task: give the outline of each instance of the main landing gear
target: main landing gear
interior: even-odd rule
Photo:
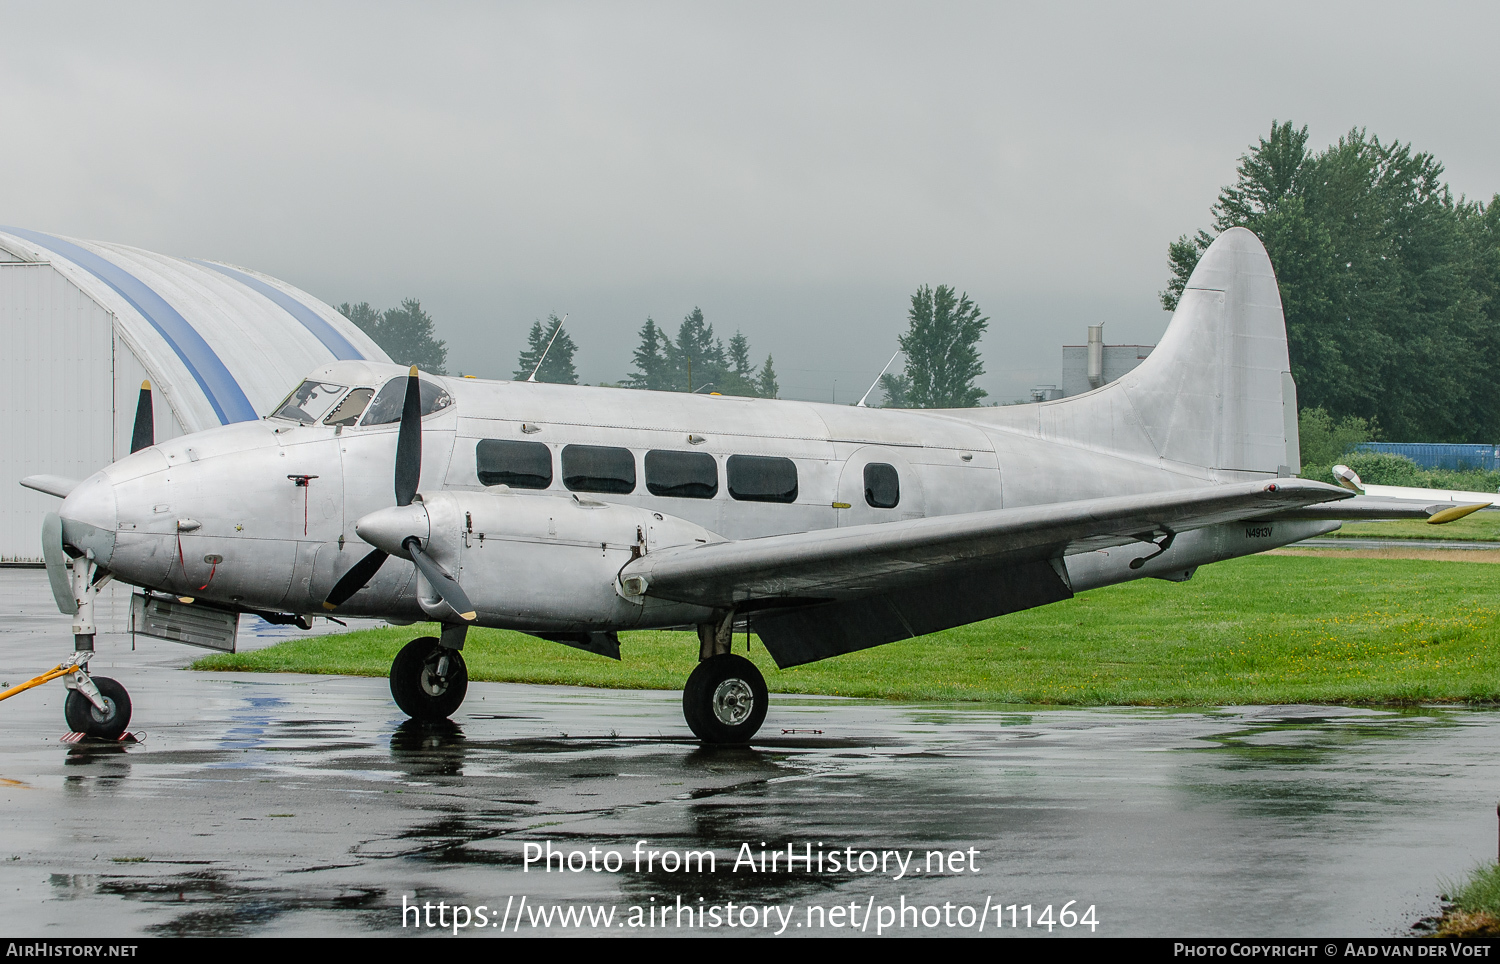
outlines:
[[[468,679],[466,665],[459,648],[447,646],[438,637],[421,637],[411,641],[399,651],[393,662],[390,673],[390,685],[393,698],[399,707],[413,719],[424,722],[434,722],[446,719],[457,710],[466,695]]]
[[[761,672],[749,659],[729,652],[733,616],[729,613],[718,622],[699,626],[700,662],[687,679],[683,694],[683,713],[692,732],[705,744],[730,745],[749,743],[763,724],[769,705],[768,688]],[[445,720],[461,706],[467,689],[467,670],[461,651],[467,627],[462,625],[445,626],[442,637],[422,637],[412,640],[395,656],[390,673],[391,692],[398,706],[413,719],[424,723]]]
[[[751,740],[763,723],[769,705],[768,689],[762,674],[750,660],[729,652],[733,620],[732,612],[715,624],[703,624],[698,627],[700,642],[700,662],[688,678],[683,693],[683,712],[689,727],[700,740],[708,744],[744,744]]]

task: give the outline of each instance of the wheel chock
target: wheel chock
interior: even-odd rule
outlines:
[[[85,745],[114,746],[124,744],[135,744],[144,743],[146,736],[146,732],[132,733],[127,731],[115,740],[103,739],[76,732],[70,732],[61,737],[59,742],[69,745]]]

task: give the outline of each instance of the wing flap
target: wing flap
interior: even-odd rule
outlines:
[[[1036,561],[963,573],[893,592],[813,606],[756,611],[750,615],[751,625],[779,667],[786,668],[926,634],[1070,598],[1074,593],[1049,561]]]

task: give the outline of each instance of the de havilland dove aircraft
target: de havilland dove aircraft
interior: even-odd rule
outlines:
[[[730,651],[735,630],[754,631],[780,667],[794,666],[1066,599],[1081,591],[1143,577],[1188,581],[1198,567],[1334,531],[1343,519],[1413,517],[1442,522],[1475,509],[1374,499],[1298,477],[1297,407],[1278,288],[1266,250],[1249,230],[1229,229],[1206,250],[1159,345],[1135,371],[1084,395],[1034,404],[960,410],[902,411],[784,401],[441,377],[387,365],[343,360],[313,372],[267,417],[151,444],[149,416],[138,420],[138,450],[81,482],[36,476],[23,483],[65,498],[44,525],[44,551],[60,608],[76,614],[66,716],[75,732],[117,738],[129,723],[129,696],[118,682],[89,674],[95,593],[111,578],[140,588],[135,608],[142,618],[189,628],[251,612],[286,623],[325,613],[440,623],[440,635],[415,638],[394,658],[389,684],[399,708],[420,721],[449,717],[468,688],[462,649],[469,626],[505,627],[619,659],[619,630],[696,627],[699,663],[684,684],[683,709],[690,728],[705,743],[747,742],[767,714],[767,685],[752,662]]]

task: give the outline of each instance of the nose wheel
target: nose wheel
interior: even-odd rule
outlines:
[[[64,716],[70,731],[99,739],[116,741],[126,732],[132,713],[131,701],[125,688],[115,680],[107,677],[93,676],[88,678],[96,689],[103,706],[96,706],[80,689],[70,689],[64,701]]]
[[[683,691],[684,715],[689,726],[699,739],[708,744],[742,744],[748,742],[762,726],[769,703],[768,690],[762,674],[751,661],[739,655],[723,653],[701,661],[689,677]]]
[[[393,661],[390,673],[390,687],[395,702],[408,716],[421,721],[436,721],[446,719],[459,708],[466,694],[468,680],[466,665],[460,651],[441,646],[437,637],[421,637],[413,640],[401,649]]]

